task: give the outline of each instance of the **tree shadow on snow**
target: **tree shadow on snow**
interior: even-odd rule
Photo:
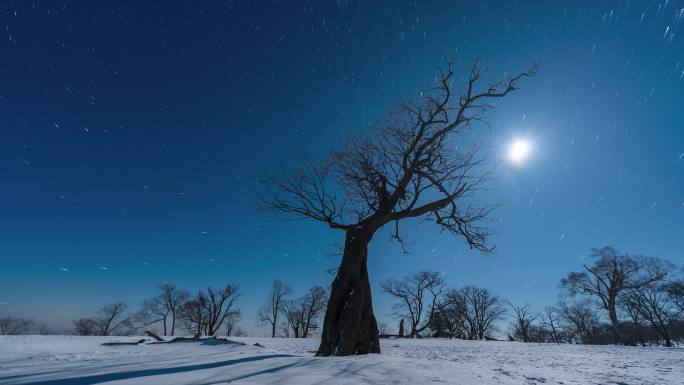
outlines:
[[[115,381],[143,377],[178,373],[222,367],[237,364],[275,358],[293,357],[295,356],[284,354],[273,354],[271,355],[255,356],[218,362],[185,366],[177,367],[148,369],[142,370],[123,372],[119,372],[96,375],[32,382],[27,385],[82,385],[93,384],[110,381]],[[273,371],[281,369],[282,367],[274,368],[263,372]],[[247,376],[255,375],[260,373],[256,373]]]

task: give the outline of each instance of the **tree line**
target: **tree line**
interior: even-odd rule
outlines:
[[[485,288],[469,286],[449,290],[438,272],[423,271],[398,280],[388,280],[382,284],[382,291],[395,299],[392,316],[399,320],[398,332],[390,335],[401,337],[441,337],[471,339],[495,339],[494,335],[503,331],[508,333],[508,339],[529,342],[642,345],[655,344],[669,347],[684,339],[684,280],[672,263],[659,259],[636,255],[623,254],[610,246],[591,250],[588,263],[579,271],[571,272],[560,281],[559,302],[534,312],[529,304],[517,305],[507,301]],[[507,319],[511,320],[507,330],[499,330],[499,326]],[[381,324],[381,334],[389,335],[386,324]]]
[[[398,328],[391,333],[386,323],[379,323],[379,336],[416,338],[437,337],[484,340],[507,334],[508,339],[526,342],[643,345],[652,344],[672,346],[684,339],[684,278],[672,263],[660,259],[621,253],[610,246],[592,250],[581,270],[569,273],[559,281],[559,301],[535,311],[529,304],[515,304],[485,288],[472,285],[449,289],[443,277],[437,272],[423,271],[398,279],[390,279],[381,284],[382,292],[394,299],[391,316],[398,321]],[[143,302],[137,311],[131,312],[125,302],[108,304],[100,308],[93,316],[73,320],[73,333],[80,335],[130,335],[155,326],[165,336],[175,336],[179,329],[196,337],[219,335],[237,336],[245,334],[238,324],[243,314],[236,303],[242,294],[238,285],[229,283],[219,288],[208,287],[193,294],[170,283],[158,285],[158,294]],[[272,283],[264,304],[257,313],[256,325],[269,328],[271,336],[306,338],[319,328],[328,303],[328,290],[320,286],[311,287],[301,298],[290,298],[294,292],[291,286],[276,278]],[[36,329],[33,320],[11,317],[0,318],[0,334],[25,334]],[[49,334],[46,325],[40,325],[39,334]]]
[[[175,336],[179,330],[184,334],[190,334],[195,338],[220,334],[231,336],[241,336],[246,334],[238,324],[242,317],[242,313],[236,302],[242,295],[239,285],[230,283],[218,288],[209,287],[194,294],[171,283],[165,283],[158,286],[158,294],[142,303],[136,311],[132,311],[126,302],[118,302],[104,305],[91,316],[73,320],[73,334],[89,336],[134,335],[156,327],[163,336]],[[311,287],[301,298],[287,298],[294,292],[291,286],[275,278],[265,305],[258,311],[256,325],[270,327],[272,337],[280,336],[302,338],[310,336],[311,332],[319,328],[319,322],[328,302],[328,292],[325,288],[318,286]],[[0,335],[27,334],[36,330],[34,320],[14,317],[0,318]],[[39,334],[51,334],[45,325],[40,325]]]

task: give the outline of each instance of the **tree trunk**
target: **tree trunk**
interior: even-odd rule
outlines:
[[[372,237],[373,233],[363,229],[353,229],[347,231],[343,256],[336,278],[333,282],[324,321],[320,346],[317,353],[318,356],[344,356],[357,354],[380,353],[379,338],[379,333],[372,307],[371,292],[367,268],[367,247]]]
[[[633,339],[630,335],[622,326],[617,317],[616,306],[616,297],[611,297],[608,302],[608,308],[609,318],[611,323],[611,327],[614,338],[615,346],[620,341],[626,346],[637,346]]]

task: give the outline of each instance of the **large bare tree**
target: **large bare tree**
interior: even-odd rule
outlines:
[[[380,353],[377,324],[373,311],[367,266],[368,246],[377,230],[392,223],[394,236],[403,245],[399,229],[400,220],[410,218],[423,218],[433,221],[440,229],[462,237],[470,247],[489,252],[494,248],[487,242],[491,231],[483,225],[494,205],[476,205],[471,198],[489,176],[481,170],[482,160],[477,154],[478,146],[466,146],[459,138],[461,133],[486,119],[495,102],[517,89],[519,81],[536,73],[537,67],[516,75],[506,75],[498,82],[482,86],[480,64],[476,61],[463,79],[456,75],[454,61],[448,60],[437,72],[435,86],[420,92],[419,97],[413,101],[407,101],[378,121],[368,133],[353,136],[321,161],[303,157],[291,171],[267,179],[263,205],[265,209],[285,213],[298,218],[308,218],[323,222],[331,228],[345,232],[344,252],[332,286],[324,321],[318,356]]]
[[[401,280],[388,280],[381,285],[384,292],[395,298],[396,302],[393,306],[393,311],[395,316],[400,319],[409,318],[410,324],[409,337],[414,338],[433,323],[433,318],[438,308],[440,297],[446,289],[446,285],[443,279],[438,272],[422,271],[421,272],[408,276]]]
[[[627,290],[633,290],[646,285],[663,280],[667,275],[667,269],[657,260],[640,257],[636,257],[619,253],[616,249],[607,246],[599,249],[592,249],[590,256],[594,261],[593,265],[583,265],[584,271],[570,273],[561,280],[561,285],[571,295],[581,294],[594,297],[602,307],[607,311],[615,341],[621,341],[626,344],[633,345],[630,334],[621,327],[617,312],[618,297]]]
[[[257,316],[259,325],[269,325],[271,328],[271,338],[275,337],[278,324],[278,317],[283,310],[285,302],[285,297],[293,293],[292,287],[277,279],[274,279],[272,283],[267,302],[259,311]]]

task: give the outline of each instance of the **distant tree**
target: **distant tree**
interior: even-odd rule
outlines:
[[[577,335],[583,344],[597,344],[599,340],[598,336],[600,324],[598,315],[594,309],[594,304],[588,300],[584,300],[569,304],[562,302],[559,305],[563,317],[566,323],[572,326],[575,330]]]
[[[0,335],[16,335],[27,334],[33,325],[33,320],[29,319],[17,318],[7,316],[9,317],[0,318]]]
[[[99,309],[97,317],[95,319],[97,327],[96,329],[97,335],[108,336],[115,333],[120,329],[126,327],[131,322],[130,318],[125,316],[125,312],[127,308],[126,304],[122,302],[115,303],[106,305]]]
[[[389,334],[389,327],[387,323],[385,322],[380,322],[378,323],[379,333],[381,336]]]
[[[98,335],[98,326],[97,321],[93,318],[80,318],[73,321],[74,327],[74,331],[77,335],[86,336]]]
[[[238,327],[238,323],[241,319],[241,312],[238,308],[237,310],[233,312],[227,316],[224,322],[225,326],[226,336],[240,336],[245,333]]]
[[[408,276],[399,281],[395,280],[388,280],[381,285],[384,292],[392,296],[396,301],[393,307],[393,312],[396,317],[402,319],[408,319],[410,323],[409,337],[415,338],[430,325],[436,311],[441,295],[446,289],[446,285],[442,277],[437,272],[421,271],[421,272]]]
[[[670,327],[677,319],[679,312],[675,303],[671,301],[665,285],[657,283],[650,283],[650,284],[637,287],[629,290],[627,297],[627,301],[640,316],[651,324],[652,328],[656,331],[665,342],[665,346],[669,347],[673,347],[670,331]]]
[[[684,280],[678,280],[666,284],[662,287],[668,295],[670,300],[679,310],[679,312],[684,313]]]
[[[515,318],[513,326],[514,328],[514,335],[516,339],[522,339],[523,342],[528,342],[533,341],[531,337],[533,326],[534,328],[533,322],[537,319],[537,315],[530,310],[529,303],[522,306],[517,306],[509,302],[509,304],[513,311]]]
[[[195,339],[200,338],[203,334],[207,334],[207,315],[204,309],[205,309],[204,301],[206,301],[206,297],[200,293],[185,301],[181,307],[178,315],[180,319],[184,321],[186,329],[192,334],[193,334]]]
[[[52,332],[48,325],[44,323],[41,323],[39,327],[38,331],[40,335],[48,335],[52,334]]]
[[[618,303],[624,314],[627,314],[631,322],[632,333],[634,334],[634,339],[643,346],[645,346],[645,342],[644,333],[642,332],[643,326],[643,319],[639,307],[640,306],[636,296],[631,296],[628,294],[620,297]]]
[[[435,315],[432,325],[430,327],[436,337],[463,338],[469,338],[470,336],[466,326],[466,309],[465,298],[463,294],[460,290],[452,290],[446,293],[443,300],[438,306],[439,310]]]
[[[168,312],[158,297],[155,297],[151,299],[143,301],[140,310],[134,315],[133,319],[136,329],[140,329],[161,322],[163,327],[163,335],[167,336],[167,330],[165,321],[168,316]]]
[[[312,330],[318,328],[318,321],[324,310],[327,298],[327,292],[323,287],[315,286],[302,298],[292,301],[285,301],[283,304],[283,313],[286,321],[296,338],[306,338]]]
[[[546,306],[540,316],[540,323],[548,328],[549,332],[552,342],[556,343],[560,342],[559,333],[561,319],[561,315],[557,307],[553,306]]]
[[[235,308],[236,300],[240,297],[239,286],[237,285],[228,284],[224,287],[219,289],[215,289],[211,287],[207,288],[206,293],[200,292],[197,297],[201,297],[200,304],[205,314],[204,318],[205,324],[205,333],[210,336],[214,336],[221,327],[227,318],[240,314],[240,310]]]
[[[144,301],[140,310],[135,317],[136,327],[139,328],[158,323],[162,324],[163,335],[174,335],[177,317],[181,306],[191,295],[185,290],[179,290],[173,283],[164,283],[159,286],[160,293],[151,299]]]
[[[285,318],[284,323],[287,327],[287,332],[284,334],[289,337],[290,335],[290,330],[291,330],[295,338],[299,338],[302,333],[304,318],[304,309],[300,301],[294,300],[292,301],[285,301],[283,304],[283,314]]]
[[[258,321],[259,325],[269,325],[271,328],[271,336],[273,339],[276,335],[276,329],[278,325],[278,316],[282,313],[286,295],[287,296],[293,293],[292,288],[288,285],[277,279],[275,279],[272,283],[270,292],[266,304],[258,311]]]
[[[571,296],[580,294],[594,297],[602,307],[607,311],[616,343],[620,341],[629,345],[635,343],[629,339],[629,335],[622,330],[617,313],[618,296],[625,290],[635,289],[645,285],[663,280],[667,274],[667,270],[660,268],[662,264],[657,263],[653,260],[640,257],[634,257],[620,253],[612,247],[604,247],[600,249],[592,249],[590,256],[595,261],[591,266],[584,265],[584,271],[578,272],[572,272],[565,278],[561,279],[561,284]],[[659,268],[647,268],[648,265]]]
[[[494,248],[487,243],[490,232],[483,224],[494,206],[474,204],[473,196],[489,177],[482,169],[477,146],[461,152],[457,141],[468,128],[486,120],[496,101],[517,89],[519,80],[537,73],[536,66],[527,71],[481,87],[481,66],[476,61],[463,81],[456,77],[453,60],[448,62],[437,74],[435,87],[422,91],[416,101],[404,103],[380,121],[366,135],[355,135],[322,161],[303,157],[291,172],[285,172],[265,181],[266,190],[262,208],[300,218],[307,218],[323,222],[331,228],[345,232],[344,253],[333,282],[317,356],[379,353],[378,327],[373,311],[367,267],[368,246],[376,232],[389,224],[394,224],[394,237],[403,245],[398,223],[409,218],[423,218],[433,221],[441,229],[462,237],[470,247],[487,252]],[[461,92],[456,89],[461,83],[465,89]]]
[[[164,335],[167,335],[167,324],[170,316],[170,335],[174,335],[178,310],[182,305],[190,296],[189,292],[177,289],[175,285],[171,283],[165,283],[158,286],[161,292],[157,298],[163,310],[163,314],[162,318],[164,331]]]
[[[467,286],[459,290],[459,292],[463,298],[464,313],[464,318],[470,339],[484,339],[492,334],[496,327],[496,323],[502,319],[506,312],[503,300],[486,289],[473,286]]]
[[[405,335],[405,329],[404,324],[405,320],[402,318],[401,320],[400,318],[399,326],[398,337],[403,338]]]

